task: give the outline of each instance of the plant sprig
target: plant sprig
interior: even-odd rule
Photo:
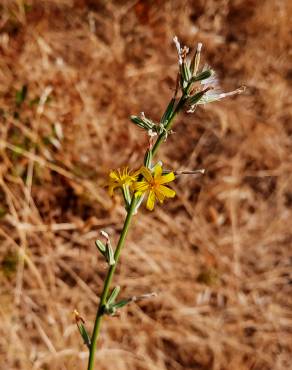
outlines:
[[[102,319],[104,315],[116,315],[119,310],[126,305],[137,300],[152,297],[152,293],[120,300],[116,302],[118,296],[120,292],[120,287],[116,287],[110,292],[111,283],[133,218],[147,195],[146,208],[152,211],[157,200],[160,204],[167,198],[175,197],[175,192],[166,185],[180,175],[203,174],[204,170],[167,171],[163,170],[161,162],[153,164],[153,160],[163,142],[168,138],[175,119],[181,111],[194,112],[197,106],[219,100],[243,92],[243,87],[227,93],[221,92],[215,73],[212,69],[205,65],[200,71],[200,61],[202,44],[199,43],[192,56],[188,56],[190,50],[186,46],[182,48],[176,36],[174,40],[178,54],[178,63],[179,67],[174,94],[170,100],[159,122],[154,121],[146,116],[143,112],[138,116],[130,116],[131,122],[145,131],[149,137],[149,146],[146,148],[143,163],[137,171],[130,171],[127,167],[111,171],[109,175],[109,194],[113,195],[114,191],[121,189],[127,214],[115,251],[112,247],[109,235],[102,230],[101,234],[105,239],[105,243],[99,240],[96,241],[96,247],[106,260],[108,267],[91,337],[87,333],[84,321],[78,313],[76,320],[79,331],[89,350],[88,370],[94,370],[94,365],[97,341],[99,336]]]

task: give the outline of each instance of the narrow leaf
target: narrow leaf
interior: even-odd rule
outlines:
[[[84,343],[88,348],[90,351],[91,342],[90,338],[86,329],[84,325],[80,322],[78,322],[77,325],[78,328],[81,336],[83,339]]]

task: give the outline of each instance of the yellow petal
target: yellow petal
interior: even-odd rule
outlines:
[[[134,190],[142,193],[147,191],[148,189],[149,191],[149,184],[145,181],[142,181],[134,183],[132,187],[133,187]]]
[[[156,189],[155,192],[155,194],[160,203],[164,203],[163,202],[165,198],[165,195],[158,189]]]
[[[137,179],[138,175],[139,177],[140,171],[141,170],[137,170],[132,173],[134,174],[131,174],[131,176],[133,179]]]
[[[154,209],[155,199],[155,193],[153,191],[149,191],[151,192],[149,193],[146,205],[146,208],[151,211]]]
[[[173,181],[175,178],[175,176],[173,172],[171,172],[169,173],[164,175],[163,174],[159,180],[160,185],[161,184],[163,184]]]
[[[160,186],[159,187],[159,191],[166,197],[173,198],[175,195],[176,194],[175,191],[167,187],[167,186],[162,185]]]
[[[141,173],[148,182],[151,182],[153,179],[151,172],[148,168],[144,167],[142,167],[140,171]]]
[[[111,171],[109,175],[110,178],[116,180],[118,180],[119,179],[117,174],[116,171]]]
[[[162,172],[162,168],[160,164],[157,164],[154,168],[154,177],[157,178],[161,176]]]

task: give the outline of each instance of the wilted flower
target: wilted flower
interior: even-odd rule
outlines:
[[[189,49],[189,48],[185,46],[182,49],[180,43],[176,35],[173,39],[174,42],[177,49],[179,61],[179,65],[182,65],[184,60],[185,60],[187,53],[188,55]]]

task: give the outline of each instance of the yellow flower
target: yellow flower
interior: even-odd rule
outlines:
[[[112,196],[115,189],[118,188],[130,187],[137,179],[139,174],[139,171],[135,171],[134,173],[130,173],[132,172],[128,170],[128,167],[124,167],[123,169],[119,169],[111,171],[109,175],[109,183],[108,181],[109,192],[110,196]]]
[[[172,198],[175,196],[175,191],[171,189],[164,185],[165,184],[174,180],[176,175],[172,172],[166,174],[162,174],[162,168],[160,165],[156,165],[154,169],[154,174],[148,168],[144,167],[140,168],[140,173],[143,175],[144,179],[136,183],[132,186],[135,191],[137,196],[141,195],[144,193],[149,192],[146,207],[149,210],[153,210],[155,203],[156,199],[161,203],[164,201],[165,197]]]

